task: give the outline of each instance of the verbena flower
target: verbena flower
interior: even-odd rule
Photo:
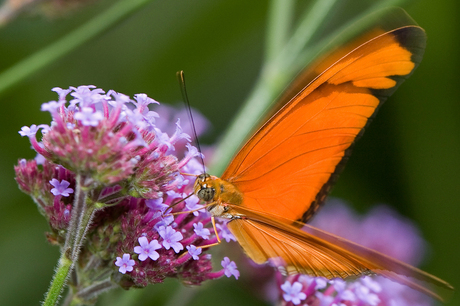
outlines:
[[[210,234],[210,230],[206,228],[204,228],[203,223],[199,222],[194,224],[193,223],[194,229],[194,231],[196,234],[204,239],[209,239]]]
[[[183,238],[182,234],[179,232],[175,230],[170,226],[164,227],[166,226],[160,226],[160,227],[158,231],[160,235],[163,240],[163,245],[166,250],[173,248],[176,253],[179,253],[181,249],[183,251],[184,247],[180,242]]]
[[[67,187],[71,184],[65,180],[63,180],[60,182],[56,179],[53,178],[50,182],[51,186],[52,184],[54,188],[51,189],[51,194],[52,192],[54,196],[62,195],[61,196],[67,197],[71,194],[69,193],[73,193],[73,189]]]
[[[211,257],[202,247],[217,242],[209,214],[205,209],[186,214],[171,215],[178,212],[188,211],[190,207],[200,207],[198,198],[192,197],[169,208],[193,192],[194,177],[184,177],[180,172],[197,174],[203,171],[203,165],[195,159],[200,153],[190,144],[191,138],[182,128],[179,121],[169,112],[172,122],[161,121],[162,127],[168,127],[168,133],[163,132],[155,122],[161,118],[159,114],[150,110],[148,106],[159,103],[143,94],[135,95],[133,100],[127,96],[113,91],[106,92],[93,86],[80,86],[67,89],[53,88],[58,95],[58,100],[42,104],[42,110],[51,112],[52,120],[51,125],[35,125],[21,128],[20,134],[29,138],[39,158],[29,161],[22,159],[15,168],[17,181],[21,190],[31,196],[48,222],[51,230],[47,235],[48,241],[63,248],[66,244],[77,194],[84,194],[96,209],[86,230],[86,239],[82,239],[78,260],[75,265],[76,281],[70,283],[79,299],[92,299],[98,293],[97,288],[91,291],[91,285],[103,276],[108,287],[115,283],[124,288],[144,287],[149,284],[163,282],[166,277],[178,278],[185,284],[193,285],[225,275],[238,277],[239,273],[234,262],[217,271],[212,272]],[[232,239],[224,223],[218,223],[220,236]],[[81,178],[82,186],[77,185],[77,177]],[[39,130],[42,134],[40,141],[37,136]]]
[[[123,257],[117,257],[117,259],[115,263],[115,265],[119,267],[119,272],[123,274],[126,274],[126,272],[131,272],[133,269],[134,264],[135,266],[135,261],[131,259],[129,254],[123,254]]]
[[[288,281],[286,280],[284,284],[281,285],[281,289],[283,290],[283,297],[286,302],[291,302],[291,300],[294,305],[298,305],[302,302],[300,301],[306,299],[306,294],[300,290],[302,290],[302,284],[299,282],[295,282],[292,284]]]
[[[157,253],[156,250],[161,248],[161,246],[156,239],[149,242],[146,237],[141,237],[138,239],[140,246],[135,246],[134,251],[135,253],[139,254],[139,257],[138,257],[140,261],[144,261],[148,258],[152,259],[153,260],[157,260],[159,257],[158,251]]]
[[[225,274],[228,278],[229,277],[233,275],[237,280],[239,278],[240,274],[234,261],[229,261],[231,260],[227,257],[225,257],[222,261],[221,263],[224,268],[225,272]]]
[[[313,277],[305,275],[296,275],[285,277],[276,272],[277,286],[283,305],[300,305],[333,306],[339,305],[352,306],[404,306],[409,305],[420,306],[431,305],[425,295],[408,287],[379,276],[363,276],[353,281],[345,281],[341,279],[328,280],[322,277]],[[366,216],[360,217],[338,200],[331,200],[315,218],[311,224],[315,226],[401,260],[413,265],[419,263],[423,255],[424,243],[417,228],[409,221],[399,216],[396,212],[385,206],[378,206],[371,210]]]
[[[202,252],[202,249],[197,247],[193,245],[191,245],[186,247],[188,252],[192,257],[195,260],[199,260],[199,256]]]

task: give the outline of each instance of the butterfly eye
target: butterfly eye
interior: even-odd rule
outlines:
[[[209,188],[209,187],[207,188],[203,188],[199,190],[197,194],[198,198],[206,202],[211,201],[214,197],[215,192],[214,188]]]

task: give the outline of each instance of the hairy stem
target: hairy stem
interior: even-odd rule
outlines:
[[[62,290],[66,283],[68,276],[69,272],[73,269],[73,261],[69,257],[67,252],[63,251],[60,258],[48,292],[47,292],[45,300],[43,304],[45,306],[52,306],[56,304],[60,297]]]
[[[46,306],[56,305],[60,297],[62,291],[78,259],[79,252],[92,219],[96,210],[93,202],[88,197],[88,187],[86,186],[87,182],[84,176],[77,174],[76,179],[75,195],[72,212],[71,220],[69,224],[66,240],[64,246],[61,250],[61,256],[48,292],[47,293],[43,305]]]

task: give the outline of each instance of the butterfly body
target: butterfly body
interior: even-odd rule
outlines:
[[[233,215],[232,207],[227,204],[237,205],[241,205],[243,201],[243,194],[232,184],[215,176],[212,176],[208,174],[202,174],[197,177],[194,186],[194,192],[199,199],[207,203],[208,203],[207,209],[213,216],[230,219],[237,217],[237,215]]]

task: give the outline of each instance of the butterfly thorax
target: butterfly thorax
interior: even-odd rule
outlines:
[[[218,217],[231,218],[236,217],[232,214],[230,205],[241,205],[243,201],[243,194],[238,190],[236,186],[231,183],[214,176],[205,173],[198,176],[194,185],[194,192],[197,197],[208,204],[207,209],[211,214]]]

